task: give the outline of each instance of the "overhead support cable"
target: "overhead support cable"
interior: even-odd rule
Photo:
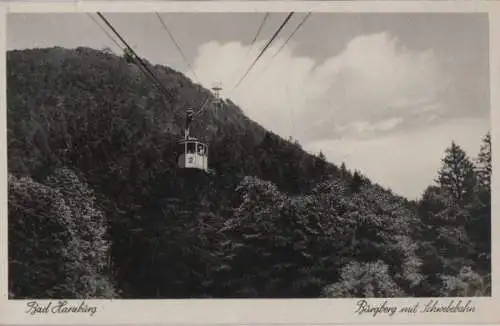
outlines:
[[[164,20],[158,12],[155,12],[156,15],[163,28],[167,33],[169,37],[174,44],[180,55],[185,62],[188,67],[191,71],[193,75],[196,80],[199,80],[193,68],[185,55],[176,39],[173,34],[169,29],[166,24]]]
[[[157,87],[161,89],[162,89],[162,87],[156,79],[152,78],[146,68],[145,68],[141,65],[133,58],[134,54],[130,54],[129,55],[130,51],[125,45],[120,45],[118,41],[89,13],[87,13],[88,15],[94,22],[108,37],[120,50],[124,51],[128,55],[132,56],[132,60],[137,63],[141,72],[149,78],[152,79],[152,83]]]
[[[266,51],[282,30],[291,18],[293,16],[294,12],[290,12],[278,29],[264,47],[242,77],[232,90],[233,91],[241,84],[255,65]]]
[[[150,77],[166,98],[166,99],[170,99],[171,95],[165,88],[154,73],[146,63],[142,59],[132,48],[124,39],[107,19],[98,11],[97,14],[111,30],[120,40],[124,44],[126,48],[131,54],[133,56],[133,60],[137,62],[144,70],[147,76]]]
[[[270,15],[270,13],[266,13],[264,17],[259,26],[255,36],[254,37],[250,45],[250,47],[254,45],[254,44],[258,38],[260,34],[265,23]]]
[[[231,77],[230,82],[232,82],[236,76],[236,75],[241,69],[246,61],[246,60],[251,52],[253,46],[257,40],[266,22],[270,15],[270,13],[266,13],[261,22],[254,37],[251,42],[248,48],[242,63]]]
[[[210,94],[205,100],[201,107],[198,111],[194,113],[193,118],[194,120],[197,117],[204,111],[211,101],[210,100]]]
[[[100,24],[98,20],[91,15],[91,13],[87,12],[87,14],[93,21],[103,32],[119,49],[123,51],[123,49],[122,47],[116,39]]]
[[[289,42],[291,39],[304,24],[310,16],[313,13],[309,12],[297,26],[295,29],[289,36],[283,44],[278,50],[271,58],[261,71],[265,71],[271,62],[276,58]]]

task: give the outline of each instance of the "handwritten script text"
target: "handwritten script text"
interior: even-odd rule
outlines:
[[[73,303],[70,303],[66,300],[60,300],[56,302],[50,300],[48,303],[42,304],[37,301],[32,301],[28,302],[26,308],[25,313],[32,315],[43,314],[73,314],[80,313],[89,314],[92,316],[96,313],[97,307],[86,304],[84,300],[77,304]]]
[[[378,315],[385,315],[392,316],[398,313],[410,314],[425,313],[468,313],[475,312],[476,310],[471,300],[440,300],[434,299],[424,302],[418,302],[408,305],[404,305],[392,303],[388,300],[382,301],[384,302],[371,303],[367,300],[363,299],[357,301],[354,313],[360,315],[370,315],[374,317]]]

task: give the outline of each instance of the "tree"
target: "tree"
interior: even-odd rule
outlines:
[[[315,184],[319,181],[323,180],[326,176],[328,172],[328,167],[329,165],[323,152],[321,150],[319,153],[314,159],[312,167],[312,174],[311,172],[312,180]]]
[[[95,228],[93,223],[99,223],[99,212],[93,209],[88,202],[92,197],[81,197],[81,185],[65,171],[61,171],[62,176],[67,175],[70,180],[63,189],[40,184],[27,177],[18,178],[9,174],[9,264],[10,270],[9,277],[10,291],[17,298],[107,298],[116,296],[116,292],[104,274],[107,257],[105,253],[106,247],[102,244],[103,226]],[[58,179],[64,182],[64,178]]]
[[[325,162],[326,161],[326,157],[322,151],[320,151],[318,155],[318,157],[321,161]]]
[[[465,152],[454,142],[452,142],[451,146],[445,150],[445,156],[442,160],[443,164],[438,174],[437,182],[441,188],[445,189],[450,192],[455,201],[460,204],[464,204],[471,201],[473,196],[475,181],[474,166],[473,164]]]
[[[479,186],[483,189],[487,189],[489,191],[491,179],[491,168],[492,170],[491,161],[491,136],[489,132],[488,132],[483,139],[483,143],[481,147],[477,160],[476,167],[476,172]]]
[[[58,168],[44,182],[49,186],[57,191],[63,196],[65,204],[69,209],[70,215],[70,222],[67,227],[72,235],[72,240],[70,244],[78,255],[79,265],[74,267],[74,271],[69,276],[75,285],[75,292],[81,297],[113,297],[115,293],[108,277],[111,270],[109,264],[110,247],[107,239],[107,221],[102,211],[96,205],[94,191],[72,171],[66,168]]]
[[[444,296],[462,297],[483,296],[491,295],[491,282],[490,277],[483,277],[474,271],[468,266],[464,266],[456,276],[449,276],[447,275],[442,277],[443,281],[443,285],[441,291]]]
[[[104,47],[102,50],[103,53],[112,54],[114,54],[113,50],[109,47]]]
[[[360,263],[356,261],[350,263],[343,267],[340,281],[324,288],[323,297],[336,298],[342,298],[351,297],[358,298],[362,297],[366,298],[381,297],[402,297],[406,295],[393,280],[389,274],[389,266],[379,259],[378,261],[366,263]]]
[[[491,267],[491,178],[491,138],[489,132],[483,139],[483,143],[480,149],[476,162],[476,172],[477,178],[476,197],[474,203],[471,208],[471,221],[468,230],[470,237],[475,243],[477,256],[476,261],[478,265],[476,267],[478,271],[488,271]]]
[[[342,162],[340,169],[340,177],[343,179],[347,179],[349,175],[349,171],[347,170],[345,162]]]
[[[427,295],[448,295],[460,292],[457,288],[463,288],[461,278],[464,274],[463,269],[470,265],[479,274],[489,274],[491,249],[490,240],[491,225],[490,220],[490,199],[489,186],[491,170],[491,146],[489,132],[484,138],[476,166],[469,159],[464,151],[454,143],[446,151],[442,167],[436,180],[438,185],[427,188],[418,206],[419,213],[422,225],[420,253],[424,262],[423,270],[427,277]],[[445,288],[440,287],[443,279],[447,282]]]
[[[229,289],[233,296],[244,296],[249,297],[266,296],[266,283],[273,282],[273,265],[279,265],[281,259],[279,253],[282,246],[289,245],[289,239],[282,236],[282,229],[277,227],[276,218],[279,214],[279,208],[283,202],[284,198],[275,185],[253,177],[245,177],[236,190],[240,198],[240,203],[234,211],[234,217],[226,221],[220,232],[224,233],[227,239],[222,245],[223,264],[221,264],[220,273],[226,276],[226,282],[223,286]],[[248,264],[249,260],[253,263]]]
[[[354,172],[350,185],[351,191],[355,193],[359,191],[364,182],[364,179],[361,174],[357,171]]]
[[[74,297],[74,287],[67,279],[72,277],[68,272],[68,263],[74,262],[77,255],[73,247],[68,245],[72,240],[72,233],[67,227],[70,223],[70,210],[65,204],[63,197],[59,192],[35,181],[28,177],[19,178],[9,173],[8,185],[9,207],[9,217],[8,221],[9,233],[9,290],[15,298],[37,298]]]

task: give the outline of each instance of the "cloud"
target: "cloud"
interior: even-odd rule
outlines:
[[[399,126],[410,117],[415,122],[414,116],[428,115],[431,109],[435,115],[445,111],[446,107],[439,102],[439,95],[447,88],[447,81],[432,50],[417,52],[407,49],[395,38],[388,33],[381,33],[360,36],[350,41],[342,52],[318,64],[313,58],[294,56],[294,45],[287,45],[273,61],[269,60],[282,44],[278,43],[271,47],[240,86],[233,92],[229,91],[238,81],[257,54],[263,43],[256,44],[252,50],[236,42],[223,44],[214,41],[201,46],[196,60],[194,64],[196,73],[206,87],[216,80],[221,81],[228,89],[224,95],[229,96],[243,108],[248,115],[270,129],[284,136],[293,136],[300,139],[311,139],[311,137],[334,138],[341,132],[345,132],[345,128],[331,129],[348,124],[353,126],[353,137],[357,127],[359,136],[390,130],[374,126],[360,129],[354,122],[361,119],[369,124],[379,124],[383,121],[399,121],[393,127]],[[328,124],[319,130],[319,121],[335,121],[336,125]],[[316,129],[314,133],[309,133],[310,128]]]
[[[413,199],[420,197],[425,188],[431,184],[437,175],[445,149],[454,141],[466,151],[471,158],[475,158],[479,150],[482,138],[489,128],[488,122],[482,119],[472,118],[461,118],[448,121],[441,124],[405,133],[401,132],[396,135],[370,139],[355,139],[321,140],[303,144],[305,149],[316,153],[321,150],[329,159],[335,162],[345,162],[348,168],[360,170],[372,180],[386,187],[390,187],[395,192]]]
[[[316,90],[308,85],[315,62],[310,58],[293,56],[292,47],[285,47],[278,57],[268,64],[270,58],[278,49],[281,44],[277,44],[269,49],[269,54],[262,57],[262,61],[257,64],[240,86],[233,91],[232,90],[244,74],[258,53],[263,44],[257,44],[250,50],[238,43],[219,44],[215,42],[211,42],[200,47],[197,59],[194,63],[196,73],[204,86],[209,86],[215,81],[221,81],[225,89],[222,95],[227,96],[239,104],[249,117],[257,121],[266,127],[284,136],[290,136],[293,132],[293,124],[298,124],[294,115],[300,116],[310,99],[321,97],[324,94],[315,94]],[[306,124],[311,122],[306,120]]]
[[[480,141],[483,131],[478,125],[459,124],[465,129],[460,133],[456,122],[450,122],[453,115],[453,108],[449,102],[451,79],[441,67],[440,62],[432,49],[419,51],[409,49],[389,33],[362,35],[351,40],[342,51],[321,62],[313,58],[296,55],[295,44],[286,45],[278,56],[270,60],[283,43],[277,42],[254,68],[238,88],[231,90],[245,72],[264,44],[260,43],[251,49],[236,42],[221,44],[215,41],[200,46],[194,65],[196,73],[203,85],[210,87],[214,81],[221,81],[226,89],[221,95],[229,97],[241,107],[250,118],[286,138],[292,136],[313,151],[321,147],[331,162],[338,163],[343,160],[384,184],[408,196],[415,196],[432,181],[444,149],[451,141],[451,136],[464,137],[475,137],[472,142]]]

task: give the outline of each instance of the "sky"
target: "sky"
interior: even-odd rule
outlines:
[[[125,13],[105,14],[108,19],[139,55],[154,63],[167,65],[209,88],[217,81],[223,86],[222,95],[237,103],[250,118],[283,137],[297,139],[305,150],[315,153],[322,151],[328,160],[338,165],[344,161],[349,169],[357,169],[372,180],[410,199],[417,199],[436,177],[445,150],[454,140],[473,158],[477,155],[483,137],[490,129],[490,113],[488,23],[488,15],[476,13],[312,13],[289,42],[284,42],[308,13],[295,13],[282,32],[238,87],[234,88],[257,55],[286,17],[287,13],[273,13],[269,15],[257,41],[250,46],[265,13],[162,13],[161,16],[174,36],[188,62],[183,59],[154,13]],[[117,53],[121,52],[88,15],[83,13],[33,13],[29,14],[9,14],[7,24],[7,48],[12,49],[58,46],[72,48],[84,46],[100,49],[108,47]]]

